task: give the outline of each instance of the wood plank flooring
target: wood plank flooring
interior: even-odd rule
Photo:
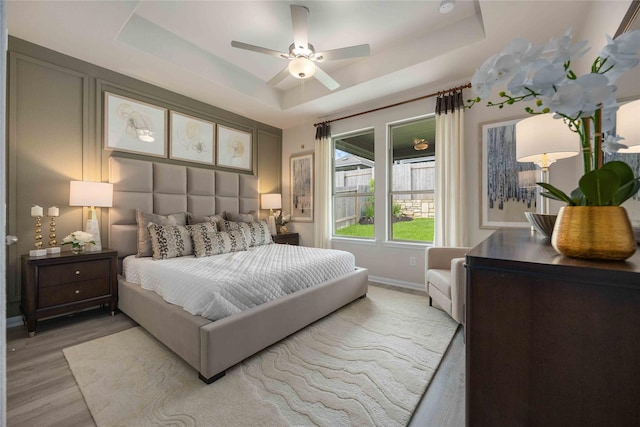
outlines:
[[[107,308],[86,311],[66,316],[39,322],[35,338],[28,338],[25,326],[7,329],[7,423],[8,427],[29,426],[39,427],[50,426],[96,426],[62,352],[64,348],[124,330],[137,324],[121,312],[113,318]],[[452,427],[464,426],[464,344],[459,330],[409,424],[410,427],[427,426]],[[420,294],[420,291],[404,290],[408,292]],[[388,288],[399,290],[396,286]]]
[[[134,321],[122,313],[112,317],[109,308],[79,312],[75,314],[39,322],[35,337],[29,338],[25,326],[7,329],[7,426],[38,426],[96,426],[62,352],[64,348],[124,330],[136,325]]]

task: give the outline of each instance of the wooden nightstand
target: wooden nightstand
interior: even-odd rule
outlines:
[[[85,308],[109,303],[113,316],[117,307],[118,296],[117,291],[117,251],[105,249],[101,251],[89,252],[77,255],[70,252],[65,252],[39,257],[31,257],[27,255],[22,255],[22,273],[21,288],[22,292],[21,309],[27,325],[29,336],[34,337],[38,319],[75,311]]]
[[[282,244],[295,245],[299,245],[299,233],[284,233],[286,234],[281,234],[272,236],[272,239],[274,243]]]

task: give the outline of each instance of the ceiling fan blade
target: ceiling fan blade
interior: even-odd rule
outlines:
[[[358,45],[321,52],[315,53],[315,59],[320,62],[328,60],[335,60],[369,56],[370,52],[370,46],[367,44]]]
[[[278,84],[283,81],[286,77],[290,75],[290,73],[287,65],[281,72],[280,72],[267,82],[267,85],[274,86]]]
[[[256,52],[273,56],[280,58],[288,59],[289,55],[282,52],[277,51],[270,49],[249,44],[241,42],[235,41],[231,41],[231,46],[242,49]]]
[[[305,6],[291,5],[292,28],[293,28],[294,43],[295,47],[303,49],[308,49],[308,19],[309,11]]]
[[[341,85],[320,68],[317,65],[313,77],[314,77],[330,90],[335,90]]]

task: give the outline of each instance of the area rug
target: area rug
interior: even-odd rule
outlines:
[[[429,298],[371,286],[367,297],[356,301],[231,368],[224,377],[210,385],[203,384],[194,369],[141,328],[138,327],[62,350],[97,426],[310,426],[405,426],[456,331],[457,325],[448,315],[428,305]]]

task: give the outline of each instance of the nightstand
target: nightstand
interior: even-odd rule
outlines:
[[[21,310],[25,319],[30,337],[34,337],[38,319],[80,310],[88,307],[109,304],[113,316],[117,307],[118,296],[117,291],[117,251],[106,249],[99,251],[76,254],[65,252],[38,257],[31,257],[27,255],[22,255],[22,274],[21,287],[22,293]]]
[[[282,244],[295,245],[299,245],[299,233],[286,233],[284,234],[274,235],[273,234],[272,239],[274,243]]]

